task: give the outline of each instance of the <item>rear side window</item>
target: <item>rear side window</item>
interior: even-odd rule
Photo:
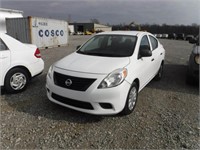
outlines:
[[[149,36],[151,42],[152,48],[152,50],[155,50],[158,46],[158,42],[153,36]]]
[[[0,51],[8,50],[8,48],[5,43],[4,43],[2,39],[0,39]]]

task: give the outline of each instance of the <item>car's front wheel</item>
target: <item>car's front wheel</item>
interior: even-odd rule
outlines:
[[[26,89],[27,85],[29,81],[29,77],[27,71],[21,68],[14,68],[10,70],[7,74],[5,80],[5,85],[4,85],[7,92],[10,93],[15,93],[20,92]]]
[[[125,106],[122,112],[120,112],[124,115],[127,115],[133,112],[134,109],[137,101],[138,95],[138,87],[136,83],[134,81],[129,91],[125,105]]]

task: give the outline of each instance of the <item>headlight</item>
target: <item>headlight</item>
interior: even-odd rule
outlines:
[[[200,59],[199,55],[196,55],[195,58],[195,62],[198,64],[200,64]]]
[[[105,88],[109,88],[114,87],[119,85],[123,82],[126,77],[128,72],[127,73],[127,69],[123,68],[119,69],[118,69],[109,74],[100,84],[98,87],[100,89]]]
[[[53,69],[53,65],[51,65],[48,71],[47,75],[51,80],[51,76]]]

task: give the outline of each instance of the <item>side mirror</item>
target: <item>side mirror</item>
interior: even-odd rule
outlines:
[[[77,50],[82,46],[80,45],[76,47],[76,51]]]
[[[144,45],[140,46],[139,52],[140,56],[141,57],[148,57],[152,56],[152,51],[151,51],[149,46],[147,45]]]

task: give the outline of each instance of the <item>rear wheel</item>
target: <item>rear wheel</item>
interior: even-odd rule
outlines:
[[[124,115],[127,115],[133,112],[134,109],[137,101],[138,93],[138,87],[136,83],[134,81],[129,91],[125,105],[125,106],[122,112],[120,112]]]
[[[21,68],[15,68],[11,70],[7,73],[5,80],[5,88],[8,93],[15,93],[20,92],[26,89],[27,85],[29,81],[29,77],[27,71]]]

